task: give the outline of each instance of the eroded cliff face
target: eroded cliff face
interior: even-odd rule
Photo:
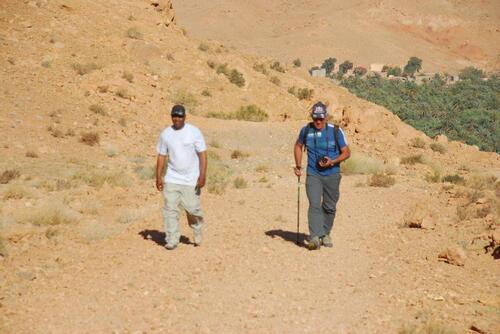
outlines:
[[[164,20],[164,24],[168,27],[173,26],[175,26],[175,12],[173,8],[173,5],[171,0],[151,0],[151,4],[156,10],[162,14]]]

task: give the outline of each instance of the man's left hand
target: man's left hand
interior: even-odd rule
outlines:
[[[323,168],[330,167],[334,165],[335,164],[334,160],[333,160],[328,157],[324,157],[326,158],[324,162],[322,159],[319,163],[319,165]]]

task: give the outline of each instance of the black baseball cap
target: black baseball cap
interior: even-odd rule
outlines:
[[[313,119],[325,119],[327,116],[327,109],[326,105],[321,102],[318,102],[312,106],[311,115]]]
[[[174,105],[172,108],[171,112],[171,116],[185,117],[186,114],[184,106],[180,105]]]

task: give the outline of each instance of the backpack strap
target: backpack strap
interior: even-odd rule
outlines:
[[[334,127],[334,135],[335,147],[336,149],[339,153],[340,155],[340,148],[338,140],[338,134],[340,129],[338,125],[335,124]]]
[[[310,131],[313,125],[313,123],[311,122],[309,123],[308,123],[302,137],[303,148],[304,152],[306,150],[307,142],[307,138]]]

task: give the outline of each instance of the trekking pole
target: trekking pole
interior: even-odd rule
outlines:
[[[299,231],[300,213],[300,176],[298,176],[297,191],[297,229],[296,240],[296,244],[299,245]]]

